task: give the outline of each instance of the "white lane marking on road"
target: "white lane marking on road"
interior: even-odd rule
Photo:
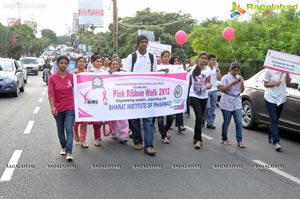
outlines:
[[[10,181],[15,169],[15,167],[17,164],[22,152],[22,150],[15,150],[8,164],[9,167],[6,168],[2,175],[0,179],[0,182],[9,181]]]
[[[42,96],[39,100],[40,103],[43,102],[43,98]]]
[[[26,128],[24,132],[24,134],[29,134],[30,133],[34,123],[34,121],[28,121],[27,127]]]
[[[37,114],[40,108],[41,107],[35,107],[34,112],[33,110],[33,114]]]
[[[202,136],[207,139],[209,140],[213,140],[214,138],[211,137],[203,133],[202,132]],[[195,130],[187,126],[185,126],[187,129],[193,132]]]
[[[42,95],[45,95],[46,92],[44,91],[43,90]]]
[[[293,181],[299,184],[300,184],[300,179],[289,174],[276,168],[268,168],[268,164],[262,161],[258,160],[253,160],[253,162],[257,163],[257,164],[265,166],[266,168],[274,172],[275,173],[276,173]]]

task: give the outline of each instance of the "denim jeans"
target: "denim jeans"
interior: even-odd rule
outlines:
[[[273,144],[276,144],[280,142],[278,127],[278,121],[280,117],[281,113],[283,109],[284,103],[278,106],[276,104],[272,103],[269,102],[265,100],[265,103],[269,113],[270,122],[269,131],[269,139],[271,136],[273,140]]]
[[[207,121],[207,125],[214,125],[215,120],[216,116],[215,112],[218,96],[218,91],[216,90],[208,93],[208,100],[205,112],[203,116],[202,123],[206,123],[204,122]]]
[[[145,150],[149,147],[153,147],[153,139],[154,135],[153,128],[153,118],[151,117],[147,118],[142,118],[143,122],[144,132],[144,150]],[[141,132],[141,120],[139,119],[132,119],[130,120],[131,124],[132,136],[134,144],[142,144],[143,142],[143,140]]]
[[[196,119],[195,118],[194,135],[194,140],[201,141],[202,143],[202,125],[201,127],[202,120],[202,116],[205,110],[207,102],[207,99],[201,99],[193,97],[191,97],[191,105],[194,111]]]
[[[54,118],[55,118],[56,122],[58,137],[62,148],[66,148],[66,153],[72,154],[73,140],[73,127],[75,118],[75,114],[73,110],[66,110],[66,111],[58,113]]]
[[[231,121],[231,117],[233,116],[235,124],[236,130],[236,138],[237,142],[241,142],[242,140],[242,109],[237,109],[233,111],[229,111],[225,110],[222,109],[223,120],[222,129],[222,141],[224,141],[228,140],[227,133],[228,135],[228,129]]]

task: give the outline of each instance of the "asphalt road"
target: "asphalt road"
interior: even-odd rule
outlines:
[[[29,76],[24,93],[20,94],[18,98],[14,98],[7,96],[0,96],[0,108],[1,112],[0,129],[0,199],[45,198],[73,198],[134,199],[138,198],[149,199],[197,199],[201,198],[210,199],[254,198],[275,199],[298,199],[300,194],[300,136],[287,132],[281,132],[283,151],[279,153],[275,151],[274,147],[267,143],[266,134],[267,128],[262,127],[255,131],[243,130],[244,141],[246,145],[245,149],[238,148],[235,142],[234,127],[232,120],[229,138],[233,144],[229,146],[220,145],[220,130],[222,119],[219,108],[217,111],[216,130],[203,128],[204,135],[203,139],[204,145],[201,150],[195,150],[192,146],[194,117],[184,119],[187,129],[184,134],[178,134],[174,128],[170,145],[166,145],[161,142],[159,133],[155,133],[155,146],[158,154],[154,157],[147,156],[141,151],[134,151],[132,139],[125,145],[120,144],[108,137],[103,139],[101,147],[94,147],[92,127],[88,128],[87,138],[90,148],[84,149],[75,144],[73,149],[74,161],[70,163],[66,162],[65,158],[59,155],[60,147],[56,132],[55,122],[50,112],[47,96],[47,88],[41,77],[41,72],[38,76]]]

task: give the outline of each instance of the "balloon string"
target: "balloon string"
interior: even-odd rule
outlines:
[[[182,45],[181,44],[181,48],[184,55],[185,59],[187,59],[186,55],[183,48],[182,49]]]
[[[235,55],[234,48],[233,50],[232,44],[230,39],[229,44],[230,42],[230,46],[232,50],[235,61],[236,63],[237,61]]]

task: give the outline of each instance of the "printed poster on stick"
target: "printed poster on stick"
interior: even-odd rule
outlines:
[[[266,58],[264,64],[264,68],[268,68],[270,69],[288,73],[300,75],[300,56],[298,56],[290,54],[277,51],[269,49],[267,53]]]
[[[103,73],[86,73],[74,74],[75,117],[76,122],[93,121],[107,121],[128,119],[152,117],[181,113],[185,111],[188,86],[185,72],[171,72],[166,74],[162,72],[152,73],[115,73],[111,74]]]

